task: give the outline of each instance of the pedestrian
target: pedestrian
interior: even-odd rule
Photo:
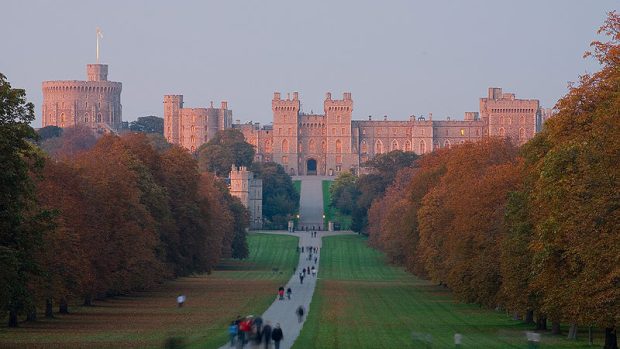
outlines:
[[[305,277],[306,274],[306,269],[304,268],[302,268],[302,271]]]
[[[296,313],[298,317],[298,321],[300,324],[303,320],[304,311],[304,307],[301,305],[297,308]]]
[[[235,343],[235,338],[237,337],[238,331],[238,325],[234,322],[236,321],[232,321],[230,325],[228,330],[230,339],[230,346],[233,347]]]
[[[269,321],[267,321],[264,327],[262,332],[264,341],[264,347],[265,349],[269,349],[270,348],[272,333],[272,328]]]
[[[311,271],[312,272],[312,276],[315,277],[316,277],[316,269],[313,265]]]
[[[287,297],[289,301],[291,298],[292,291],[290,287],[288,287],[286,291]]]
[[[304,248],[302,245],[301,250],[301,252],[304,253]]]
[[[283,300],[284,298],[284,287],[282,286],[280,286],[278,290],[278,292],[279,300]]]
[[[300,280],[300,284],[303,284],[303,281],[305,273],[301,273],[300,271],[299,276]]]
[[[247,342],[248,341],[251,330],[251,317],[249,316],[240,321],[238,331],[238,341],[240,341],[240,346],[243,347]]]
[[[318,257],[315,257],[314,262],[316,264],[318,260]]]
[[[308,265],[307,270],[307,274],[310,275],[310,268]]]
[[[183,307],[184,304],[186,299],[185,295],[181,294],[179,294],[177,298],[177,304],[179,308]]]
[[[275,349],[279,349],[280,347],[280,342],[283,338],[283,332],[281,328],[279,323],[277,323],[275,328],[272,331],[272,336],[271,338],[273,339],[275,347]]]

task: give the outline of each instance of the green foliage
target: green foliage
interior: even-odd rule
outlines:
[[[56,126],[50,125],[37,130],[37,133],[39,137],[39,142],[45,141],[46,140],[52,138],[60,137],[62,134],[62,128]]]
[[[150,116],[138,117],[139,118],[135,121],[130,122],[129,127],[130,130],[135,132],[150,133],[154,133],[163,135],[164,127],[164,119],[160,117],[154,116]]]
[[[345,171],[338,175],[329,188],[330,198],[329,205],[336,208],[342,213],[349,216],[353,210],[358,193],[356,187],[356,183],[357,177],[347,171]]]
[[[263,215],[266,229],[286,229],[288,222],[299,209],[299,192],[296,190],[292,180],[281,165],[271,162],[253,163],[251,170],[263,181]]]
[[[199,147],[196,152],[200,169],[204,171],[212,172],[221,177],[226,177],[230,172],[232,165],[250,167],[253,161],[255,153],[254,147],[245,141],[243,134],[239,131],[234,129],[226,129],[228,130],[219,131],[213,139]]]
[[[341,230],[351,230],[351,215],[342,213],[340,210],[330,204],[333,201],[331,197],[331,191],[330,189],[334,181],[328,180],[323,180],[322,183],[323,204],[325,217],[324,220],[324,226],[328,227],[327,226],[328,222],[334,222],[335,228]],[[354,208],[354,201],[352,204]]]
[[[41,155],[29,141],[37,139],[37,134],[28,124],[34,120],[34,105],[26,101],[25,90],[12,88],[4,75],[0,73],[0,282],[0,310],[9,312],[9,326],[17,326],[17,315],[31,309],[34,300],[30,291],[30,280],[40,275],[39,265],[36,256],[42,243],[43,234],[48,230],[45,225],[46,215],[36,203],[32,175],[40,170],[42,162]]]

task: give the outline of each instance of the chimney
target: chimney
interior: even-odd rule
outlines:
[[[227,101],[222,101],[221,104],[221,109],[227,110]]]
[[[429,120],[432,121],[432,113],[429,113]]]
[[[386,115],[384,115],[384,121],[387,121],[388,116]]]
[[[211,101],[210,104],[210,108],[213,108],[213,101]]]
[[[368,118],[369,121],[372,121],[372,115],[369,115]]]
[[[332,93],[328,92],[326,94],[326,100],[331,100],[331,94]]]
[[[274,96],[273,99],[276,100],[280,100],[280,92],[274,92]]]

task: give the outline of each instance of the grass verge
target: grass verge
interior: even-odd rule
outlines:
[[[94,307],[73,307],[69,315],[56,315],[55,319],[45,319],[31,323],[21,323],[18,329],[0,328],[0,348],[162,348],[166,337],[177,336],[184,338],[190,348],[217,348],[227,341],[227,325],[235,316],[262,313],[273,301],[278,286],[290,277],[299,257],[296,252],[297,238],[292,236],[259,234],[252,234],[247,237],[251,256],[245,260],[225,260],[212,274],[181,278],[166,283],[156,290],[96,302]],[[175,298],[180,292],[188,296],[184,308],[177,308]]]
[[[293,349],[321,348],[454,348],[453,335],[458,332],[463,335],[462,348],[527,348],[524,332],[532,328],[528,325],[512,320],[506,314],[481,308],[475,305],[458,303],[452,300],[450,291],[414,277],[400,268],[386,265],[382,254],[366,246],[366,240],[358,236],[338,236],[324,238],[321,252],[320,277],[312,302],[308,318]],[[544,332],[540,348],[592,348],[583,341],[568,341],[562,336],[553,336]],[[602,340],[599,334],[596,342],[599,346]],[[430,337],[431,343],[425,342]]]
[[[331,197],[329,189],[333,181],[329,180],[323,180],[322,183],[323,205],[325,214],[324,225],[326,228],[329,221],[331,221],[340,224],[340,230],[350,230],[351,224],[351,216],[342,214],[335,208],[330,205]]]

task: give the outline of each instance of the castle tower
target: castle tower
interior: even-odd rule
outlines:
[[[534,99],[517,99],[514,93],[503,93],[501,88],[492,88],[488,88],[488,94],[487,98],[480,98],[480,115],[485,124],[484,134],[488,136],[509,138],[514,144],[521,145],[533,138],[540,124],[540,108],[539,101]]]
[[[181,110],[183,107],[183,95],[164,95],[164,134],[168,142],[172,144],[178,144],[180,140],[180,124]]]
[[[87,81],[70,80],[66,81],[43,81],[42,86],[43,97],[42,114],[42,126],[72,127],[78,125],[85,125],[95,130],[102,132],[114,131],[120,128],[122,121],[122,110],[121,99],[122,83],[107,80],[108,66],[104,64],[87,64]]]
[[[332,99],[331,93],[327,92],[324,103],[324,107],[326,122],[326,135],[327,146],[326,165],[328,174],[332,171],[339,172],[344,168],[349,168],[352,166],[358,166],[356,157],[351,156],[353,147],[352,140],[352,130],[351,123],[353,107],[353,102],[350,92],[344,92],[342,100],[336,100]]]
[[[273,160],[283,165],[288,174],[295,175],[299,174],[299,160],[298,156],[299,142],[299,137],[298,120],[300,108],[300,103],[297,92],[293,93],[292,100],[289,95],[286,100],[282,99],[279,92],[275,92],[272,102],[273,122]]]
[[[253,172],[248,171],[246,167],[237,167],[233,165],[230,174],[230,194],[240,199],[242,203],[248,210],[250,214],[250,229],[262,229],[262,180],[258,178],[255,178]]]

